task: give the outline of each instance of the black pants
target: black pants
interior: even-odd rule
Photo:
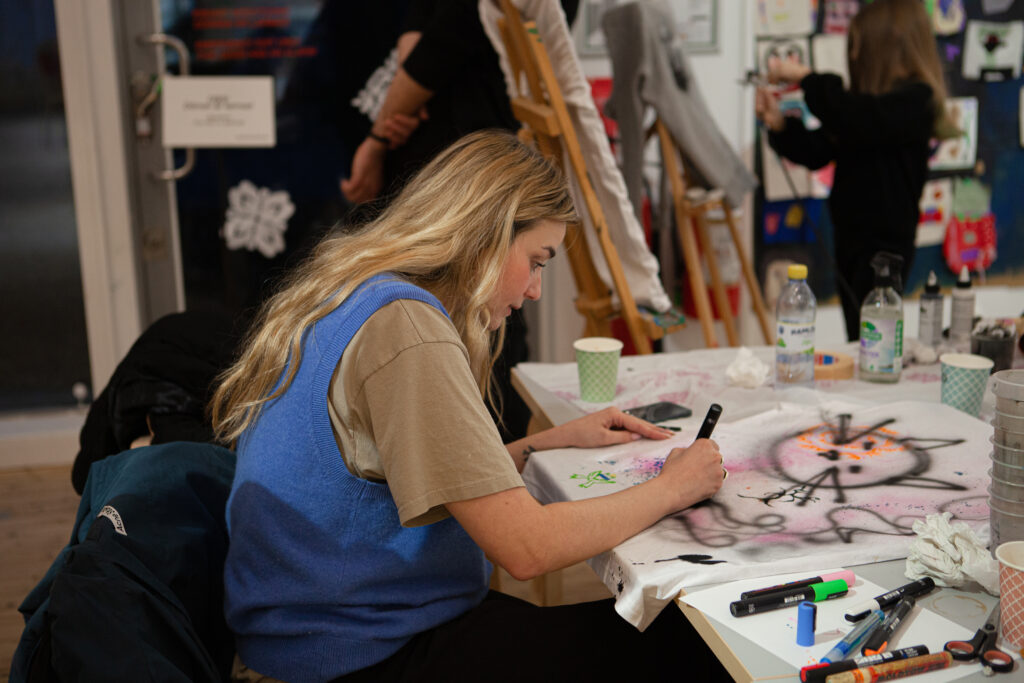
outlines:
[[[456,619],[417,636],[387,660],[335,680],[339,683],[443,681],[449,683],[464,681],[556,682],[577,681],[649,681],[666,679],[702,683],[732,680],[675,604],[668,604],[657,618],[642,634],[615,612],[613,599],[543,608],[492,590],[480,605]]]

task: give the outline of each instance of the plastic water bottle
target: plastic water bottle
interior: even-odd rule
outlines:
[[[789,280],[780,293],[776,307],[777,337],[775,362],[776,384],[813,386],[815,357],[814,351],[816,300],[806,281],[807,266],[794,263],[787,268]]]

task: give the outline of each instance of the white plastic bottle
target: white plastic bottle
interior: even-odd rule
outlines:
[[[881,252],[872,259],[871,264],[875,271],[875,286],[866,296],[860,311],[860,333],[859,378],[865,380],[879,382],[897,382],[902,371],[903,321],[903,305],[901,297],[894,287],[899,271],[899,263],[903,260],[898,256]]]
[[[975,305],[975,294],[971,286],[970,274],[966,265],[964,265],[951,295],[952,303],[950,333],[950,342],[959,353],[970,353],[970,339],[972,330]]]
[[[780,293],[776,306],[777,336],[775,361],[776,385],[793,385],[814,386],[814,340],[815,334],[816,300],[806,281],[807,267],[799,263],[788,266],[789,280]]]
[[[919,328],[918,339],[923,345],[933,348],[937,348],[941,341],[944,303],[944,298],[940,291],[935,271],[930,271],[927,280],[924,293],[920,296],[919,309]]]

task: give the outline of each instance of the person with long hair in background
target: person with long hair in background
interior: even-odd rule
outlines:
[[[380,216],[361,228],[326,238],[264,307],[237,362],[225,372],[210,407],[218,436],[237,449],[238,466],[226,512],[230,539],[225,571],[226,617],[237,639],[236,677],[257,681],[402,680],[445,681],[646,679],[684,666],[696,681],[728,680],[727,674],[676,607],[670,605],[642,634],[615,613],[613,600],[543,608],[488,589],[491,559],[522,581],[601,554],[666,516],[714,495],[724,478],[718,446],[707,438],[669,453],[659,477],[617,493],[584,501],[541,505],[525,488],[520,473],[533,451],[669,438],[670,432],[611,408],[505,445],[486,407],[488,380],[507,315],[526,301],[540,298],[542,268],[554,257],[575,214],[563,177],[546,159],[508,133],[484,130],[459,139],[418,173]]]
[[[837,74],[813,73],[807,66],[788,59],[770,58],[767,76],[772,83],[800,84],[809,111],[821,121],[821,127],[810,132],[799,118],[782,115],[772,88],[757,88],[755,112],[768,130],[771,147],[788,160],[815,170],[836,161],[834,181],[828,204],[835,231],[836,275],[848,336],[852,341],[859,337],[859,308],[873,285],[872,257],[881,250],[902,256],[902,282],[906,282],[913,260],[920,199],[927,176],[932,140],[953,137],[959,134],[946,113],[945,102],[947,94],[931,23],[920,0],[878,0],[861,8],[850,24],[848,39],[849,90]]]

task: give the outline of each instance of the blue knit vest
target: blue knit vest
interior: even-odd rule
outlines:
[[[238,655],[247,666],[263,674],[295,683],[325,681],[385,660],[416,634],[451,620],[479,603],[484,597],[491,568],[482,552],[453,518],[415,528],[402,528],[388,485],[354,477],[346,467],[334,438],[328,412],[329,384],[343,352],[362,324],[380,307],[399,298],[427,302],[447,314],[440,302],[427,292],[390,275],[373,277],[306,334],[300,366],[292,383],[281,397],[265,404],[257,420],[239,439],[237,469],[226,511],[230,541],[225,569],[226,617],[237,638]]]

